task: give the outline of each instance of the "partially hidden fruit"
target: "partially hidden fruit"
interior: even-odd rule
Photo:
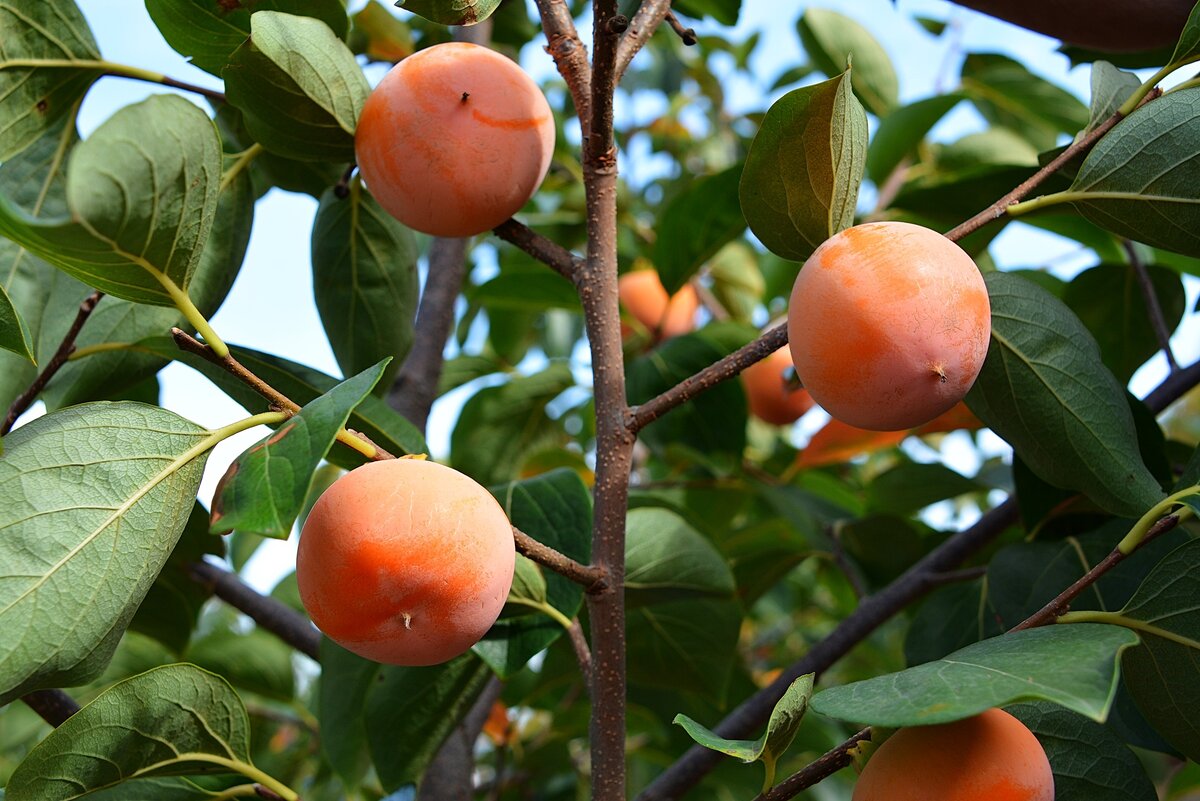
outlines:
[[[453,42],[431,46],[400,61],[369,95],[358,121],[355,145],[359,169],[371,193],[391,215],[415,230],[442,237],[470,236],[492,229],[513,215],[531,198],[547,172],[555,142],[553,113],[538,86],[516,63],[491,49],[474,44]]]
[[[813,401],[806,389],[790,386],[786,372],[793,366],[788,347],[783,347],[743,371],[741,377],[746,394],[750,413],[763,421],[776,425],[786,425],[795,421],[813,406]]]
[[[904,222],[865,223],[842,231],[819,246],[801,268],[789,300],[788,325],[790,351],[799,377],[815,401],[834,417],[856,427],[873,430],[897,430],[920,426],[958,403],[973,385],[986,357],[990,334],[990,304],[983,278],[971,258],[959,246],[932,230]]]
[[[497,501],[478,483],[449,467],[415,458],[370,462],[337,479],[316,501],[304,525],[298,548],[296,574],[301,600],[316,625],[331,639],[352,652],[378,662],[413,666],[443,663],[466,651],[487,632],[499,615],[512,585],[515,555],[511,524]]]
[[[656,332],[659,337],[668,338],[688,333],[695,328],[695,315],[699,307],[699,300],[695,290],[690,284],[686,284],[677,292],[669,297],[656,271],[652,269],[640,269],[621,275],[618,280],[618,290],[620,302],[629,314],[651,332]]]
[[[977,716],[945,724],[904,728],[889,737],[870,757],[854,788],[853,801],[1054,801],[1054,779],[1047,756],[1035,736],[1016,718],[1000,709],[991,709]]]

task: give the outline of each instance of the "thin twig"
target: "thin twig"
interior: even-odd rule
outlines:
[[[670,0],[644,0],[630,20],[628,30],[622,38],[617,53],[616,75],[618,82],[624,74],[633,58],[646,44],[670,11]]]
[[[512,528],[517,552],[535,562],[580,585],[588,592],[598,592],[608,587],[607,573],[601,568],[583,565],[558,551],[538,541],[515,527]]]
[[[499,237],[512,244],[574,283],[577,281],[584,264],[584,260],[552,240],[534,231],[522,223],[510,218],[492,231]]]
[[[683,26],[674,13],[669,8],[665,16],[665,20],[676,34],[678,35],[685,46],[694,46],[698,41],[697,34],[693,28]]]
[[[80,710],[80,705],[67,693],[58,689],[45,689],[33,691],[22,696],[21,700],[51,726],[58,727],[70,717]]]
[[[32,404],[48,383],[66,362],[75,348],[75,342],[83,326],[103,296],[103,292],[95,291],[81,302],[74,320],[57,349],[49,361],[28,388],[13,401],[0,428],[0,436],[9,433],[16,421]]]
[[[590,691],[592,676],[592,658],[586,638],[578,619],[571,620],[571,625],[567,632],[578,661],[585,688]]]
[[[560,74],[566,83],[574,103],[584,139],[588,137],[591,115],[591,71],[585,46],[579,36],[568,6],[565,0],[536,0],[547,42],[545,49],[552,57]]]
[[[201,95],[217,103],[226,103],[226,97],[224,93],[220,91],[193,84],[175,79],[165,75],[161,80],[161,84],[174,88]],[[130,77],[114,73],[107,73],[116,77]]]
[[[850,764],[853,760],[853,752],[860,742],[871,739],[871,728],[867,727],[861,730],[802,769],[777,784],[768,791],[757,796],[754,801],[784,801],[813,786]]]
[[[722,382],[733,377],[787,344],[788,338],[787,326],[785,322],[769,330],[753,341],[686,379],[652,399],[630,409],[627,425],[632,432],[637,432],[669,411]]]
[[[1126,239],[1122,242],[1131,266],[1134,270],[1147,312],[1160,347],[1167,361],[1170,373],[1175,373],[1180,369],[1173,353],[1170,341],[1170,334],[1162,307],[1160,303],[1147,267],[1137,252],[1136,248],[1130,240]]]

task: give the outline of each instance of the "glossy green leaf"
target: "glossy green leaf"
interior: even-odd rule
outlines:
[[[1066,287],[1063,300],[1087,327],[1097,341],[1103,361],[1119,381],[1127,383],[1134,373],[1160,349],[1136,269],[1124,264],[1102,264],[1079,273]],[[1178,273],[1161,267],[1145,266],[1168,332],[1173,332],[1182,320],[1186,304],[1183,282]]]
[[[1019,719],[1034,733],[1045,751],[1054,775],[1054,801],[1156,801],[1158,795],[1141,762],[1132,750],[1107,728],[1079,715],[1050,703],[1040,702],[1010,706],[1005,710]]]
[[[467,26],[476,24],[488,18],[500,4],[500,0],[401,0],[397,5],[408,11],[412,12],[432,21],[445,25],[460,25]]]
[[[1196,599],[1200,590],[1200,540],[1190,540],[1170,553],[1151,571],[1127,605],[1118,613],[1106,615],[1106,621],[1128,626],[1142,638],[1142,646],[1128,651],[1122,661],[1125,683],[1143,715],[1168,743],[1193,760],[1200,758],[1200,731],[1196,727],[1195,709],[1200,700],[1200,684],[1197,666],[1200,662],[1200,616],[1196,612]]]
[[[829,236],[852,225],[866,154],[868,134],[865,112],[848,87],[848,72],[827,81],[793,90],[774,103],[767,112],[747,155],[739,190],[742,211],[751,230],[771,252],[788,259],[802,262]]]
[[[234,52],[222,72],[228,101],[242,112],[248,131],[267,151],[298,160],[354,160],[354,133],[360,111],[371,89],[349,48],[323,23],[316,19],[263,10],[251,16],[251,37]]]
[[[179,53],[191,59],[192,64],[218,77],[233,53],[251,34],[251,14],[260,11],[275,11],[312,17],[321,20],[339,37],[344,38],[348,31],[348,20],[344,3],[339,0],[256,0],[252,3],[229,3],[222,0],[145,0],[146,10],[168,44]]]
[[[917,101],[896,109],[882,118],[868,148],[865,163],[867,175],[875,184],[883,184],[905,157],[913,153],[932,127],[964,99],[963,93],[954,92],[943,95],[937,95]]]
[[[346,169],[346,163],[336,160],[306,161],[287,158],[264,150],[257,155],[245,166],[251,176],[255,197],[261,197],[273,188],[308,194],[318,201],[325,191],[339,182]],[[243,153],[257,143],[246,126],[244,115],[232,105],[225,103],[218,106],[214,119],[223,138],[227,153]]]
[[[99,50],[86,21],[73,0],[9,0],[0,6],[0,162],[6,162],[56,129],[66,120],[73,118],[83,97],[103,70],[93,63],[100,58]],[[85,62],[78,67],[59,62]],[[38,66],[53,61],[55,66]]]
[[[180,536],[193,505],[209,447],[209,432],[169,411],[135,402],[83,404],[36,419],[5,436],[0,468],[0,558],[5,580],[0,585],[0,668],[0,705],[34,688],[68,686],[91,680],[104,669],[118,640]]]
[[[1089,118],[1088,109],[1071,93],[1035,75],[1019,62],[1007,56],[991,53],[972,53],[967,56],[962,67],[961,89],[989,122],[1022,133],[1038,150],[1047,150],[1056,145],[1058,135],[1062,133],[1073,135],[1088,125]]]
[[[155,95],[140,103],[122,108],[73,151],[67,182],[67,196],[71,217],[36,219],[0,196],[0,232],[50,263],[90,285],[116,297],[147,304],[173,305],[172,292],[186,292],[204,247],[217,206],[221,169],[219,142],[211,120],[195,105],[176,95]]]
[[[698,596],[728,597],[734,592],[735,583],[728,565],[714,547],[680,516],[665,508],[644,507],[630,510],[627,516],[626,531],[626,564],[625,585],[627,604],[632,607]]]
[[[1141,85],[1141,80],[1134,74],[1122,71],[1108,62],[1101,60],[1092,64],[1091,79],[1090,119],[1086,130],[1090,131],[1109,119]]]
[[[1137,518],[1162,497],[1161,488],[1142,462],[1133,423],[1123,388],[1103,365],[1094,339],[1063,303],[1025,279],[995,271],[985,276],[992,305],[992,339],[983,369],[966,400],[972,411],[999,435],[1009,442],[1027,465],[1043,480],[1060,487],[1081,491],[1110,513]]]
[[[1117,661],[1122,651],[1138,643],[1137,635],[1116,625],[1082,624],[1049,626],[1010,633],[970,645],[943,658],[896,673],[823,690],[811,699],[814,712],[857,723],[891,727],[942,723],[975,715],[989,708],[1022,701],[1048,700],[1100,722],[1106,718],[1119,680]]]
[[[513,525],[536,540],[583,564],[590,563],[592,517],[590,492],[576,472],[560,469],[533,478],[492,487],[491,491],[501,504]],[[510,678],[522,669],[532,658],[565,633],[561,625],[543,614],[527,614],[527,608],[517,615],[504,614],[472,649],[502,678]],[[538,568],[539,576],[544,585],[540,590],[544,600],[568,618],[574,618],[582,607],[583,593],[579,585],[551,571]],[[540,589],[533,586],[535,595]]]
[[[841,74],[852,65],[852,79],[854,91],[868,111],[881,117],[891,112],[898,103],[899,82],[894,68],[886,52],[876,39],[859,23],[851,18],[827,9],[808,8],[797,22],[797,29],[802,43],[809,57],[821,72],[831,77]]]
[[[343,382],[301,408],[298,413],[281,424],[278,429],[245,451],[232,463],[215,491],[212,508],[212,532],[225,534],[235,529],[286,540],[304,504],[313,474],[333,443],[339,431],[346,423],[352,410],[364,399],[379,380],[386,366],[385,360]]]
[[[1179,66],[1200,59],[1200,6],[1194,6],[1190,14],[1170,59],[1167,63]]]
[[[673,198],[662,211],[655,226],[656,236],[652,259],[665,289],[673,295],[723,246],[745,230],[746,224],[739,202],[739,187],[743,166],[739,164],[724,171],[689,182],[687,188]]]
[[[31,334],[21,318],[3,286],[0,284],[0,347],[23,357],[33,363],[35,359]]]
[[[575,383],[568,364],[556,361],[541,372],[528,376],[514,376],[501,386],[483,388],[465,403],[451,437],[451,461],[455,468],[486,484],[508,480],[516,477],[523,459],[536,449],[550,444],[561,443],[565,435],[558,424],[547,415],[545,405]]]
[[[156,668],[112,686],[41,741],[16,770],[7,785],[7,801],[70,801],[88,791],[105,788],[139,777],[232,772],[231,763],[250,764],[249,720],[243,703],[224,679],[192,665],[178,664]]]
[[[1200,202],[1194,190],[1200,179],[1200,145],[1193,133],[1200,119],[1200,87],[1171,92],[1130,114],[1099,141],[1086,158],[1069,190],[1059,198],[1070,203],[1085,217],[1105,229],[1137,241],[1192,256],[1200,256]]]

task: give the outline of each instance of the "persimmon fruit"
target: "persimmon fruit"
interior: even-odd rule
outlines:
[[[639,269],[621,275],[618,280],[618,290],[620,302],[629,314],[647,329],[662,338],[678,336],[692,331],[695,326],[695,315],[699,307],[699,299],[693,286],[686,284],[673,295],[669,296],[656,271],[652,269]]]
[[[368,96],[356,127],[355,146],[358,166],[369,190],[385,210],[409,227],[435,236],[460,237],[475,235],[494,228],[518,211],[534,194],[548,170],[555,140],[555,124],[549,104],[536,83],[515,62],[488,48],[470,43],[451,42],[430,46],[398,62]]]
[[[789,387],[786,371],[793,366],[788,347],[783,347],[742,371],[741,378],[746,394],[750,413],[763,421],[776,425],[787,425],[797,420],[815,404],[806,389]]]
[[[479,641],[497,619],[511,588],[516,554],[510,522],[500,505],[486,489],[467,476],[444,465],[417,459],[397,459],[366,463],[336,480],[316,501],[303,527],[298,549],[296,574],[301,600],[316,625],[333,641],[354,653],[377,662],[413,666],[437,664],[454,658]]]
[[[930,229],[907,223],[890,221],[862,224],[842,231],[821,244],[802,266],[791,293],[788,311],[789,347],[798,376],[815,401],[834,417],[853,426],[873,430],[898,430],[920,426],[952,407],[966,395],[980,372],[988,349],[991,319],[990,302],[982,276],[971,258],[954,243]]]
[[[990,709],[976,716],[944,724],[902,728],[890,737],[871,755],[855,786],[851,801],[1054,801],[1054,780],[1050,764],[1042,747],[1031,731],[1011,714],[999,709]]]

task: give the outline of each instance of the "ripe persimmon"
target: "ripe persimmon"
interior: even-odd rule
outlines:
[[[555,142],[555,126],[551,109],[539,87],[515,62],[484,46],[454,42],[430,46],[400,61],[368,96],[357,125],[355,141],[358,166],[370,192],[386,210],[410,228],[437,236],[458,237],[480,234],[504,222],[531,198],[547,172]]]
[[[813,400],[806,390],[789,386],[786,371],[793,366],[788,347],[782,347],[762,360],[750,366],[740,374],[746,394],[750,413],[763,421],[776,425],[786,425],[795,421],[813,406]]]
[[[368,462],[336,480],[317,500],[304,524],[298,548],[296,574],[301,600],[316,625],[331,639],[356,654],[375,661],[400,665],[429,665],[444,662],[466,651],[486,633],[499,615],[511,587],[516,555],[511,525],[499,503],[479,483],[449,467],[415,458]]]
[[[662,338],[678,336],[692,331],[695,326],[695,314],[699,307],[699,299],[694,288],[687,283],[677,292],[669,297],[656,271],[652,269],[639,269],[621,275],[618,280],[618,290],[620,302],[629,314],[647,329]]]
[[[954,243],[930,229],[903,222],[866,223],[841,231],[819,246],[801,268],[790,297],[788,315],[789,346],[798,375],[813,399],[834,417],[856,427],[873,430],[897,430],[920,426],[955,405],[966,395],[980,372],[989,345],[991,314],[987,290],[979,270],[969,256]]]
[[[871,755],[854,788],[853,801],[1054,801],[1054,780],[1050,764],[1042,747],[1031,731],[1016,718],[1000,709],[990,709],[978,715],[951,723],[902,728],[890,737]]]

